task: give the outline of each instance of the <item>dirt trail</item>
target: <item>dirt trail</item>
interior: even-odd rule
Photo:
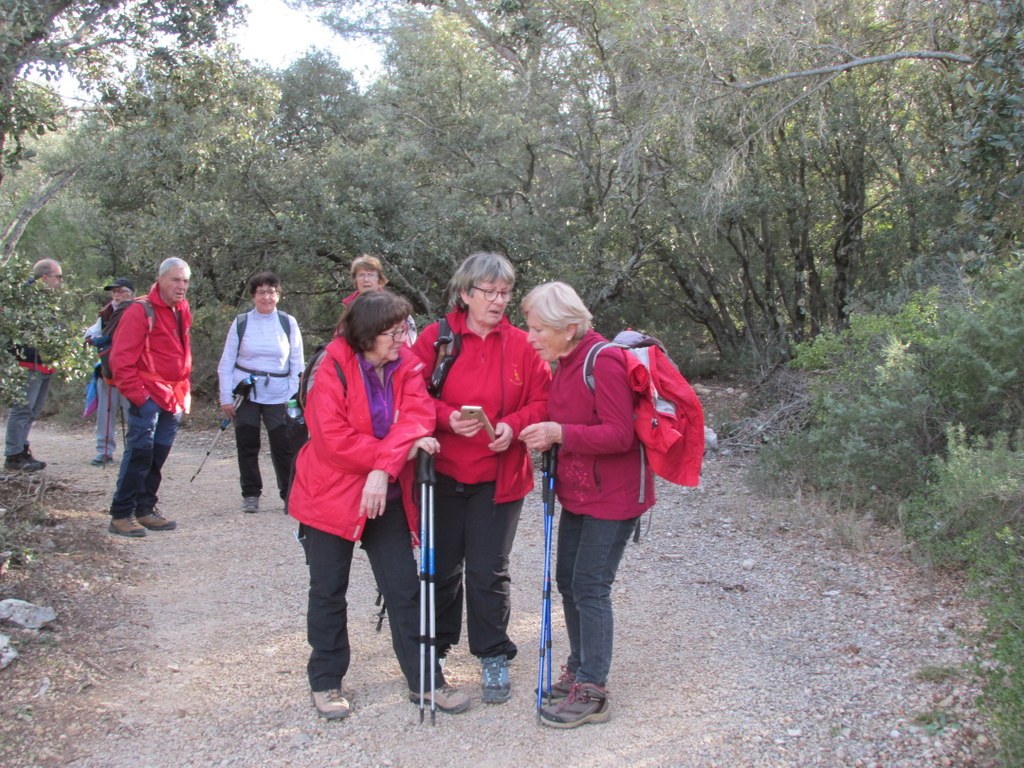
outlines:
[[[308,651],[304,635],[305,567],[291,521],[268,495],[257,515],[242,515],[230,433],[192,485],[189,481],[215,434],[183,430],[168,463],[160,507],[180,528],[135,541],[108,537],[104,512],[115,472],[88,467],[89,435],[40,425],[33,434],[33,452],[49,461],[59,524],[51,533],[54,566],[43,565],[33,579],[0,581],[0,597],[48,600],[61,612],[54,631],[21,641],[22,659],[0,673],[0,714],[5,721],[0,761],[12,766],[61,765],[77,768],[192,766],[567,766],[990,766],[991,740],[971,702],[978,692],[964,670],[971,657],[960,632],[977,627],[978,617],[958,581],[915,568],[891,537],[869,538],[861,552],[840,548],[828,528],[800,523],[790,505],[765,502],[742,486],[740,459],[710,457],[701,489],[692,491],[661,485],[652,525],[640,544],[628,546],[616,587],[616,648],[610,684],[613,714],[610,723],[560,732],[536,725],[533,702],[543,543],[540,497],[528,498],[513,555],[514,600],[512,633],[522,650],[512,669],[513,699],[503,706],[485,706],[479,700],[479,664],[459,645],[448,662],[449,677],[475,696],[471,711],[420,725],[416,707],[408,702],[386,632],[375,633],[375,592],[365,555],[356,558],[349,604],[354,663],[345,683],[354,693],[352,717],[332,724],[318,719],[310,705],[304,667]],[[556,670],[567,648],[557,603],[554,612]]]

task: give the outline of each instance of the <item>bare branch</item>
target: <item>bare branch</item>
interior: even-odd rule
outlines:
[[[829,66],[795,72],[785,73],[749,83],[726,83],[731,88],[741,91],[747,91],[773,84],[784,80],[845,72],[858,67],[881,63],[907,59],[928,59],[947,60],[969,65],[973,63],[972,59],[966,55],[943,51],[904,51],[857,59]]]
[[[20,238],[31,219],[36,214],[72,180],[79,170],[80,166],[67,170],[53,176],[23,207],[16,218],[6,229],[0,237],[0,264],[6,264],[10,259]]]

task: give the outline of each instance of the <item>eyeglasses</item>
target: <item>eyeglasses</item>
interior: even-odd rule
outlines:
[[[409,328],[404,324],[400,327],[395,329],[382,332],[380,335],[390,336],[392,340],[396,341],[403,337],[408,336]]]
[[[508,301],[511,296],[511,291],[509,290],[500,291],[496,289],[487,289],[477,286],[471,286],[472,289],[480,291],[488,302],[495,302],[499,297],[503,301]]]
[[[278,294],[279,292],[277,289],[271,288],[269,289],[260,289],[256,291],[256,295],[263,296],[273,296]]]

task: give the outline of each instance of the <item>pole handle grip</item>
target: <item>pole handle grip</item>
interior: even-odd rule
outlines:
[[[422,484],[426,483],[432,485],[436,484],[436,475],[433,455],[420,448],[417,453],[416,462],[416,482]]]

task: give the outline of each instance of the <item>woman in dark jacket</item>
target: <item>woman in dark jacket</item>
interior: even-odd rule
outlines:
[[[596,354],[593,391],[585,382],[583,369],[588,349],[607,340],[591,329],[591,315],[572,287],[556,281],[535,287],[522,302],[530,342],[544,361],[558,363],[547,401],[550,421],[528,426],[519,437],[532,450],[545,451],[555,444],[560,445],[555,489],[562,508],[558,530],[556,574],[571,650],[552,695],[558,700],[541,710],[543,724],[564,729],[609,719],[607,682],[612,656],[613,621],[611,589],[625,546],[639,516],[654,504],[653,476],[641,462],[641,448],[633,427],[633,392],[626,378],[626,363],[621,348],[610,347]]]

